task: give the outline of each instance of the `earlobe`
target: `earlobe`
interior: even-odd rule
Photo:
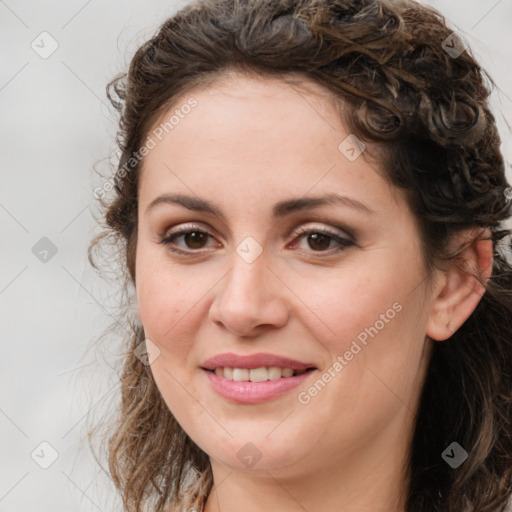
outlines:
[[[491,276],[493,260],[493,243],[490,237],[490,232],[486,229],[484,236],[472,242],[460,252],[459,258],[451,264],[449,269],[443,272],[443,278],[439,280],[439,284],[434,293],[432,308],[427,324],[426,334],[433,340],[442,341],[450,338],[453,334],[472,314],[485,292],[485,288],[472,274],[480,275],[485,284]],[[476,234],[472,232],[465,235],[462,242],[459,237],[458,243],[463,245]]]

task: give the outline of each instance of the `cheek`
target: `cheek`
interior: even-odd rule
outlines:
[[[424,338],[424,321],[420,290],[415,290],[414,274],[403,267],[397,266],[402,272],[385,272],[375,266],[371,271],[351,272],[348,279],[346,272],[337,285],[335,279],[326,287],[306,288],[307,304],[315,314],[309,328],[317,334],[316,338],[327,350],[331,362],[328,367],[337,360],[340,364],[330,372],[337,376],[331,380],[336,383],[330,388],[343,396],[336,399],[357,409],[362,404],[373,403],[377,409],[390,400],[396,402],[393,394],[405,393],[404,400],[413,390],[421,363]],[[353,400],[358,395],[360,400]]]
[[[136,290],[141,319],[146,337],[157,345],[166,364],[183,371],[182,365],[186,360],[187,356],[194,348],[194,343],[198,336],[197,331],[204,322],[208,314],[206,296],[222,275],[207,269],[200,273],[193,265],[184,265],[172,264],[166,254],[142,248],[138,255],[137,266],[137,283]]]
[[[136,292],[138,309],[140,314],[140,319],[145,331],[146,337],[158,344],[166,332],[171,331],[173,327],[184,314],[187,301],[187,291],[176,271],[172,269],[166,261],[154,251],[152,251],[141,243],[137,249],[136,268]]]
[[[162,350],[172,348],[166,345],[165,340],[173,340],[172,347],[175,350],[183,344],[177,342],[187,324],[186,320],[191,309],[190,305],[193,300],[186,288],[179,283],[170,279],[159,279],[159,275],[155,274],[140,280],[137,286],[137,297],[141,320],[146,337],[152,340]]]
[[[375,327],[379,334],[389,331],[392,324],[397,324],[401,314],[398,310],[403,309],[401,286],[388,279],[376,269],[371,272],[354,268],[351,272],[344,271],[339,280],[333,278],[319,286],[317,280],[315,286],[311,286],[311,279],[297,284],[297,287],[303,290],[302,296],[306,298],[305,302],[308,309],[314,313],[313,321],[316,326],[314,330],[333,355],[341,354],[350,349],[353,340],[357,339],[363,344],[375,331]]]

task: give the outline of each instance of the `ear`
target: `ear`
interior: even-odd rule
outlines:
[[[442,271],[433,293],[432,310],[428,318],[426,334],[433,340],[441,341],[449,338],[470,316],[477,306],[485,291],[485,287],[470,273],[479,274],[486,284],[491,275],[493,262],[493,244],[489,228],[483,231],[474,229],[458,235],[450,245],[450,250],[460,250],[459,258],[449,263],[449,268]]]

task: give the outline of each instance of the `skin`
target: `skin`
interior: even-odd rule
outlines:
[[[139,316],[155,358],[150,368],[166,404],[192,440],[210,456],[215,483],[206,505],[206,512],[257,511],[401,511],[407,480],[405,466],[431,343],[444,341],[471,315],[484,290],[475,279],[453,266],[427,279],[424,271],[416,222],[400,191],[389,186],[376,171],[379,162],[369,158],[369,150],[351,162],[337,147],[349,134],[335,108],[331,96],[311,82],[307,93],[282,80],[229,74],[205,88],[188,92],[173,103],[170,113],[193,96],[199,103],[145,156],[139,188],[138,241],[136,255],[136,287]],[[227,351],[242,354],[269,352],[312,363],[317,368],[300,387],[263,404],[235,404],[215,394],[200,366],[208,358]],[[402,307],[379,331],[307,405],[297,399],[345,353],[359,334],[380,320],[395,303]],[[271,219],[272,206],[281,200],[334,192],[356,199],[375,211],[372,215],[341,204],[295,212],[279,220]],[[161,204],[147,211],[148,205],[160,194],[179,193],[212,201],[224,212],[226,222],[213,214],[193,211],[174,204]],[[483,240],[468,247],[462,255],[474,267],[480,267],[488,279],[492,262],[492,242]],[[173,243],[189,255],[177,255],[159,241],[178,226],[211,234],[198,241],[182,235]],[[332,238],[318,242],[293,233],[297,228],[329,229],[354,243],[343,247]],[[264,251],[249,264],[235,250],[248,235],[254,238]],[[250,441],[262,456],[251,468],[243,464],[236,454]]]

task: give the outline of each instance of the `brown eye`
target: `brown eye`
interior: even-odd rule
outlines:
[[[202,248],[205,242],[208,235],[206,233],[198,231],[190,231],[182,235],[184,240],[187,247],[197,249]]]
[[[307,234],[308,245],[315,250],[319,250],[321,251],[329,248],[329,246],[333,238],[322,233],[313,233],[308,235]]]
[[[345,238],[336,232],[323,228],[319,229],[300,230],[294,233],[297,238],[298,236],[301,242],[305,238],[309,249],[303,249],[307,252],[318,252],[322,253],[339,252],[347,248],[356,244],[348,238]],[[339,247],[330,247],[333,241]]]
[[[196,228],[194,229],[183,229],[180,231],[173,232],[166,235],[160,240],[160,243],[168,247],[171,251],[183,254],[192,253],[201,249],[205,248],[209,237],[212,236],[207,232]],[[181,240],[185,244],[180,246],[177,242]]]

